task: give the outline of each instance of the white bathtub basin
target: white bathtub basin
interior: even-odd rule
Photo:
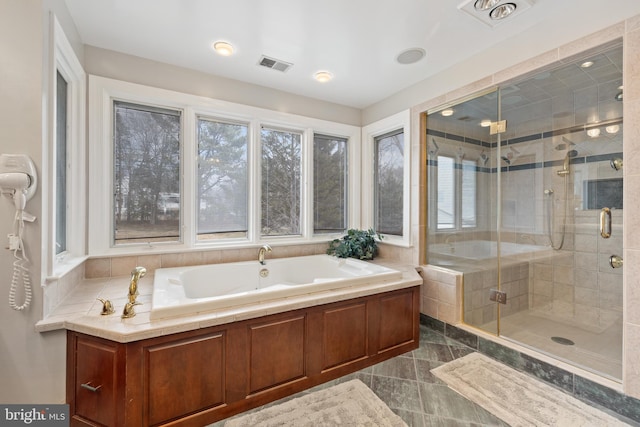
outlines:
[[[178,268],[158,269],[155,273],[150,319],[156,319],[211,311],[323,291],[401,279],[403,273],[386,267],[353,259],[341,259],[325,255],[308,256],[266,260],[266,264],[262,265],[257,261],[251,261]]]

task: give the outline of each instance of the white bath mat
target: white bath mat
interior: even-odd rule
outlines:
[[[225,427],[305,427],[332,426],[407,427],[406,423],[389,409],[366,385],[359,380],[355,379],[329,388],[313,392],[295,399],[251,413],[230,419],[225,423]]]
[[[591,407],[577,399],[534,378],[513,369],[479,353],[473,353],[433,369],[432,373],[446,383],[449,387],[482,407],[512,426],[560,426],[564,427],[579,426],[627,426],[623,422],[603,412]]]

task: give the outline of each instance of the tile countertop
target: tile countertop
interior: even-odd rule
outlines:
[[[101,279],[85,279],[54,309],[50,316],[36,323],[35,327],[38,332],[66,329],[124,343],[254,318],[272,314],[380,293],[415,286],[422,283],[422,279],[413,266],[394,264],[378,261],[374,262],[403,272],[402,280],[385,282],[374,285],[365,285],[326,291],[222,309],[169,318],[150,320],[154,276],[150,273],[138,282],[139,295],[137,301],[143,304],[135,306],[136,316],[128,319],[121,319],[122,311],[126,302],[130,277],[126,276]],[[110,299],[116,311],[110,315],[101,315],[102,305],[98,298]]]

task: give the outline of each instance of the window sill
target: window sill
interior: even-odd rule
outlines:
[[[54,265],[51,275],[45,278],[45,284],[49,285],[48,284],[59,281],[62,278],[67,274],[83,263],[88,259],[88,256],[68,256],[63,258],[63,261]]]

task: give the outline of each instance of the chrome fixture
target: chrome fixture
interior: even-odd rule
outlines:
[[[138,287],[138,281],[143,277],[144,277],[147,271],[144,267],[139,266],[134,268],[131,272],[131,278],[129,288],[128,297],[128,301],[125,305],[121,318],[127,318],[134,317],[136,314],[134,310],[134,305],[141,305],[142,303],[137,302],[136,299],[139,294]]]
[[[612,268],[621,268],[623,265],[623,260],[620,256],[616,255],[612,255],[609,260],[609,263]]]
[[[490,9],[494,7],[498,4],[500,0],[476,0],[474,6],[476,10],[483,11]]]
[[[554,200],[552,196],[554,192],[550,189],[545,191],[544,194],[548,197],[549,201],[547,205],[547,234],[552,248],[556,250],[562,249],[565,240],[566,230],[567,214],[569,201],[568,197],[569,187],[567,178],[570,173],[570,159],[578,155],[577,149],[567,150],[563,163],[563,168],[557,172],[558,176],[564,177],[564,192],[565,198],[564,202],[563,217],[561,229],[561,241],[556,245],[553,240],[552,219],[555,211],[553,208],[553,204]],[[566,139],[567,142],[573,144],[572,142]]]
[[[623,166],[623,160],[620,158],[615,158],[610,161],[610,166],[617,171],[619,171]]]
[[[622,91],[618,92],[615,96],[615,100],[618,101],[623,101],[623,92]]]
[[[265,254],[268,253],[272,252],[272,248],[267,244],[265,244],[259,249],[258,256],[258,260],[261,265],[265,265]]]
[[[103,305],[100,315],[109,315],[114,313],[115,311],[113,307],[112,302],[109,300],[104,300],[100,298],[97,298],[97,300],[101,301]]]

